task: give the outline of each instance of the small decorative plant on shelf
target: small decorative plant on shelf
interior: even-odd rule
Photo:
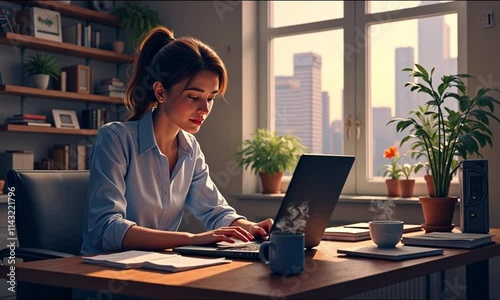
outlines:
[[[414,68],[406,68],[402,70],[410,73],[410,77],[420,80],[406,83],[412,92],[424,93],[429,100],[422,106],[410,111],[408,118],[400,118],[392,119],[389,123],[396,122],[398,133],[410,128],[410,134],[401,140],[401,145],[411,140],[413,150],[422,153],[427,159],[427,164],[431,173],[435,189],[435,195],[431,197],[419,197],[424,213],[426,231],[451,231],[454,226],[451,222],[457,197],[449,197],[449,185],[459,166],[456,159],[467,159],[467,155],[477,155],[481,158],[480,149],[488,145],[492,146],[492,132],[489,128],[490,120],[500,121],[493,113],[495,105],[500,104],[498,100],[489,95],[490,92],[500,90],[491,88],[479,88],[475,95],[470,95],[467,87],[462,79],[473,79],[474,77],[468,74],[461,74],[442,76],[440,81],[436,83],[433,80],[434,67],[430,72],[420,65],[416,63]],[[447,105],[451,101],[456,101],[459,109],[454,109]],[[439,207],[448,209],[441,211],[435,211]],[[429,206],[433,207],[428,211]]]
[[[49,84],[49,80],[52,76],[53,79],[58,79],[60,75],[60,69],[52,55],[36,52],[34,56],[29,57],[24,61],[23,66],[23,71],[27,76],[31,76],[32,82],[34,87],[42,89],[47,89]]]
[[[385,165],[380,168],[385,170],[382,177],[388,176],[389,178],[385,180],[387,189],[388,197],[399,197],[400,195],[399,179],[402,174],[402,170],[401,166],[399,162],[400,156],[398,151],[395,146],[390,146],[389,148],[384,150],[384,157],[390,160],[390,164]]]
[[[159,18],[158,11],[152,9],[147,5],[142,5],[137,1],[126,1],[113,12],[117,16],[121,26],[120,29],[127,30],[131,30],[133,35],[133,40],[134,46],[139,43],[142,38],[142,35],[146,33],[150,29],[161,23]]]
[[[264,129],[258,129],[257,133],[251,138],[243,141],[236,155],[239,166],[243,166],[245,169],[250,168],[253,173],[260,176],[264,193],[279,193],[280,189],[281,179],[285,171],[293,171],[301,155],[309,149],[300,142],[298,137],[290,135],[279,135],[275,132],[271,132]]]

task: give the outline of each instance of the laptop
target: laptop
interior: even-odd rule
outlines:
[[[308,206],[309,212],[304,231],[305,239],[305,247],[309,249],[317,246],[321,241],[324,231],[328,224],[355,159],[353,156],[341,155],[311,154],[303,154],[299,160],[286,193],[274,221],[271,232],[279,230],[276,225],[282,218],[286,218],[289,214],[287,209],[292,205],[296,207],[306,202]],[[240,242],[235,245],[230,243],[222,243],[206,245],[195,245],[176,247],[172,250],[180,254],[221,257],[249,259],[259,259],[259,247],[261,241]]]

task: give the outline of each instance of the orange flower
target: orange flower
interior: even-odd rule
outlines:
[[[384,157],[389,159],[393,157],[398,155],[398,151],[396,147],[394,146],[392,146],[387,149],[384,150]]]

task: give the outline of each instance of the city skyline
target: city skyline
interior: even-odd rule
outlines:
[[[344,85],[343,72],[344,58],[343,29],[338,29],[321,32],[272,39],[273,54],[273,64],[274,76],[293,76],[293,53],[314,52],[321,55],[323,64],[322,73],[323,90],[328,92],[332,101],[330,107],[330,122],[341,119],[343,105],[337,100],[342,98],[342,90]],[[396,82],[396,74],[392,71],[396,68],[395,52],[396,48],[412,47],[415,52],[415,62],[419,51],[418,30],[418,20],[403,21],[375,24],[368,27],[374,41],[369,47],[369,57],[373,58],[370,67],[370,78],[374,81],[370,85],[371,107],[391,107],[395,114],[396,90],[387,91],[387,82]],[[297,15],[294,11],[305,11],[304,1],[298,1],[292,4],[288,3],[286,7],[286,14],[274,14],[275,21],[279,24],[299,24],[304,21],[312,21],[310,16],[302,16],[297,19],[289,17]],[[457,14],[443,15],[445,24],[449,26],[449,57],[457,59]],[[399,3],[391,0],[384,3],[373,3],[375,11],[379,11],[418,6],[421,1],[410,1]],[[329,11],[343,9],[342,2],[330,3],[330,7],[325,3],[314,17],[314,21],[332,18],[331,14],[327,17]],[[274,3],[274,5],[284,5],[287,3]],[[342,15],[334,12],[335,16],[342,17]],[[423,51],[423,47],[419,49]]]
[[[342,93],[336,98],[331,96],[324,87],[323,78],[318,74],[322,73],[324,64],[321,55],[314,52],[293,53],[293,76],[275,76],[275,95],[276,129],[280,134],[287,133],[298,135],[313,152],[343,154],[343,119],[331,119],[330,107],[333,103],[341,106],[343,99]],[[401,47],[393,49],[394,55],[393,72],[395,80],[393,87],[395,98],[393,106],[371,106],[372,122],[370,137],[371,153],[375,154],[372,160],[371,174],[377,177],[379,168],[388,162],[382,155],[384,149],[391,145],[398,145],[405,133],[397,133],[395,129],[385,125],[394,117],[406,117],[410,109],[422,104],[427,100],[412,92],[403,84],[407,81],[408,74],[399,70],[416,62],[425,65],[434,65],[437,69],[436,76],[457,73],[457,59],[450,56],[450,29],[442,16],[417,20],[418,32],[417,38],[420,44],[427,45],[426,50],[417,53],[413,47]],[[401,149],[401,153],[405,152],[409,146],[407,145]],[[432,35],[425,34],[431,31],[435,33]]]

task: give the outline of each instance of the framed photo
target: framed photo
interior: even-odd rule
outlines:
[[[70,92],[85,93],[90,94],[92,90],[92,71],[90,66],[82,65],[74,65],[61,68],[62,71],[66,72],[66,90]]]
[[[21,33],[33,36],[37,38],[41,38],[59,42],[62,42],[61,16],[59,12],[36,7],[29,7],[21,12],[18,17],[18,21],[21,25]]]
[[[56,128],[63,128],[80,129],[79,123],[76,114],[76,112],[71,110],[64,110],[52,109],[52,112],[55,125]]]
[[[16,11],[14,8],[6,7],[2,7],[4,6],[0,7],[0,32],[9,32],[20,33],[20,26],[21,25],[17,24],[16,17]]]

